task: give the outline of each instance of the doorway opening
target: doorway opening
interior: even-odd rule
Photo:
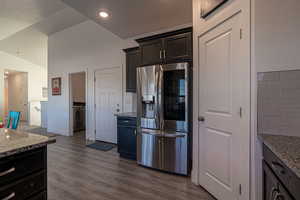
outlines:
[[[86,140],[86,72],[79,72],[77,73],[72,73],[69,75],[70,93],[70,135],[78,138],[84,140]]]
[[[17,111],[21,113],[20,118],[20,122],[25,125],[29,125],[29,114],[28,93],[28,73],[26,72],[17,71],[9,70],[4,70],[4,115],[7,120],[10,111]]]

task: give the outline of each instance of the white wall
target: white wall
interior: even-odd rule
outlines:
[[[253,25],[254,32],[255,64],[258,72],[274,71],[296,69],[300,69],[300,58],[299,54],[300,46],[300,42],[299,38],[300,32],[300,3],[296,0],[255,0],[253,8],[254,26]]]
[[[49,92],[48,113],[48,131],[64,135],[70,135],[69,130],[69,82],[68,78],[70,73],[86,71],[87,73],[87,129],[87,135],[88,139],[93,140],[95,139],[94,130],[94,110],[92,105],[94,105],[94,81],[93,83],[94,71],[97,69],[115,67],[119,66],[123,68],[123,72],[125,72],[125,55],[121,49],[137,46],[137,44],[131,40],[126,41],[121,39],[92,21],[89,20],[54,34],[49,37],[48,44],[48,67],[49,83],[52,77],[62,77],[62,96],[53,96]],[[123,109],[125,111],[130,111],[132,108],[132,99],[131,94],[125,94],[123,100],[124,104]],[[122,90],[125,91],[124,85]],[[125,83],[125,78],[122,82]]]
[[[28,72],[28,102],[35,101],[45,100],[42,96],[42,89],[43,87],[47,87],[47,69],[33,64],[27,61],[23,60],[19,58],[3,52],[0,52],[0,117],[4,117],[4,96],[3,98],[4,92],[4,73],[5,69],[13,70],[18,71],[24,72]]]

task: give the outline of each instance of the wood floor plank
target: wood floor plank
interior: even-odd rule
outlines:
[[[48,146],[48,199],[51,200],[140,200],[216,200],[200,187],[196,186],[191,183],[190,178],[165,173],[145,168],[137,165],[136,162],[120,158],[116,150],[105,152],[92,149],[85,146],[85,141],[81,134],[74,137],[69,137],[57,136],[57,143]]]

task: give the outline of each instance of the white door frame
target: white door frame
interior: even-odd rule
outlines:
[[[121,91],[121,97],[120,112],[123,112],[124,105],[123,104],[124,100],[123,83],[123,68],[120,66],[116,66],[114,67],[110,67],[95,69],[93,73],[93,77],[94,81],[93,86],[93,101],[94,113],[93,118],[94,118],[93,122],[94,128],[94,140],[96,140],[96,133],[97,129],[96,122],[97,121],[96,114],[96,81],[96,72],[108,70],[113,69],[119,69],[120,77],[122,77],[121,84],[122,82]]]
[[[68,96],[69,102],[69,136],[73,136],[74,135],[73,124],[73,111],[72,88],[72,81],[71,77],[73,74],[80,73],[85,73],[85,86],[86,92],[85,96],[86,108],[85,113],[86,133],[88,129],[88,111],[87,113],[88,107],[88,71],[86,68],[86,70],[75,72],[68,73],[68,77],[69,93],[68,91],[69,98]],[[87,139],[87,135],[89,134],[85,134]]]

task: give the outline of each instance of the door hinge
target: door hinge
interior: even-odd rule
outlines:
[[[242,118],[243,112],[242,107],[240,107],[239,110],[239,114],[240,118]]]
[[[240,39],[244,38],[243,37],[243,29],[240,29]]]
[[[242,195],[242,185],[240,183],[239,188],[239,195]]]

